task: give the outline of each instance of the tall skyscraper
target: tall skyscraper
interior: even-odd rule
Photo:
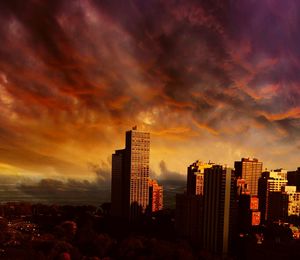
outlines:
[[[255,196],[259,195],[258,194],[258,180],[261,176],[263,163],[258,161],[258,159],[242,158],[241,161],[236,161],[234,165],[235,169],[235,173],[237,177],[244,179],[247,184],[247,189],[250,193],[250,195]]]
[[[112,207],[111,211],[113,216],[124,217],[130,219],[134,219],[146,211],[149,204],[149,166],[150,144],[150,133],[139,132],[135,126],[132,130],[126,132],[126,140],[125,149],[116,151],[112,156],[112,194],[111,192]]]
[[[227,255],[231,243],[234,232],[234,224],[236,209],[235,198],[236,194],[235,183],[235,177],[232,169],[224,167],[220,165],[214,165],[210,168],[205,169],[204,174],[203,210],[203,225],[202,240],[204,249],[208,250],[215,253],[223,254]]]
[[[175,225],[177,233],[182,236],[189,239],[192,243],[209,251],[216,254],[227,254],[235,231],[234,224],[236,217],[236,212],[237,208],[236,201],[236,185],[234,173],[232,169],[210,163],[204,163],[197,161],[188,167],[187,186],[187,192],[176,195],[176,206]]]

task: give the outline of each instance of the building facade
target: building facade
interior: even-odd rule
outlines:
[[[150,146],[150,134],[148,133],[137,131],[136,126],[131,130],[126,132],[125,149],[116,151],[112,156],[112,184],[111,193],[112,209],[111,211],[113,216],[123,217],[130,219],[134,219],[136,218],[145,212],[149,205],[149,168]]]
[[[297,191],[300,192],[300,167],[298,167],[296,171],[290,171],[287,173],[288,185],[291,186],[296,186]]]
[[[203,195],[204,175],[204,171],[206,168],[210,168],[215,164],[210,162],[208,163],[204,163],[198,160],[192,164],[188,167],[187,178],[187,194],[190,195]]]
[[[268,210],[272,203],[272,201],[269,201],[269,197],[271,192],[279,192],[284,191],[284,188],[287,184],[287,171],[283,169],[278,169],[276,170],[263,172],[261,177],[259,180],[259,189],[258,193],[260,205],[260,209],[262,217],[262,221],[266,221],[268,217]]]
[[[236,204],[236,192],[234,171],[230,168],[224,167],[220,165],[214,165],[211,168],[205,169],[204,174],[203,210],[203,223],[202,240],[204,249],[208,250],[214,253],[226,255],[231,247],[232,239],[234,234]]]
[[[159,185],[156,180],[149,179],[149,207],[151,212],[155,212],[163,209],[163,186]]]
[[[267,204],[267,218],[268,222],[281,221],[286,221],[288,216],[288,205],[289,197],[287,193],[280,191],[271,191],[273,192],[269,192]]]
[[[189,239],[192,243],[197,245],[202,244],[202,239],[201,235],[203,223],[203,200],[204,178],[204,169],[212,167],[212,163],[203,163],[200,161],[196,161],[187,168],[187,181],[186,192],[183,194],[177,194],[176,197],[175,223],[175,227],[177,234],[185,238]]]
[[[193,244],[198,246],[202,245],[202,241],[203,213],[203,195],[189,195],[186,193],[183,194],[176,194],[176,199],[175,222],[175,228],[178,235],[186,239],[190,240]]]
[[[124,164],[126,152],[124,148],[123,150],[116,150],[114,154],[112,156],[112,168],[111,189],[111,199],[112,203],[111,208],[111,214],[114,216],[118,217],[122,217],[124,214],[126,210],[124,206],[126,205],[126,194],[124,193],[128,192],[125,188],[126,182],[125,184],[124,168]]]
[[[300,192],[297,191],[297,187],[295,186],[285,186],[285,191],[288,195],[289,198],[288,203],[288,216],[295,216],[299,217],[300,215]]]
[[[260,178],[262,171],[263,163],[258,161],[258,159],[242,158],[241,161],[236,161],[234,165],[236,177],[244,179],[247,185],[247,189],[250,193],[250,195],[255,196],[259,195],[258,194],[258,179]]]

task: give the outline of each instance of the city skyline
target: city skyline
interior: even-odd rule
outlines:
[[[284,3],[278,0],[270,1],[187,1],[107,1],[19,1],[13,0],[0,2],[0,32],[2,43],[0,50],[0,176],[4,189],[9,190],[16,183],[27,189],[42,181],[42,185],[57,185],[52,182],[60,181],[84,189],[86,180],[92,188],[109,182],[111,152],[124,141],[122,133],[137,124],[141,130],[152,133],[150,173],[162,179],[184,179],[187,165],[197,160],[233,166],[233,162],[244,157],[255,157],[264,163],[264,168],[295,170],[299,166],[300,144],[300,123],[299,52],[298,22],[300,18],[300,4],[294,0]]]
[[[254,260],[300,259],[300,23],[300,0],[25,0],[0,0],[0,259],[107,259],[203,259]]]

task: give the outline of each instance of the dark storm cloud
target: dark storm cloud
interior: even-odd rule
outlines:
[[[193,114],[194,119],[204,124],[209,124],[205,119],[219,102],[214,91],[228,87],[232,83],[229,72],[224,68],[231,61],[226,44],[226,31],[228,31],[228,22],[227,11],[230,3],[226,1],[175,1],[154,1],[145,3],[144,1],[134,1],[129,4],[120,4],[115,1],[98,1],[98,6],[101,11],[110,15],[111,19],[116,21],[134,38],[137,45],[135,49],[135,55],[140,58],[149,59],[149,64],[146,71],[147,77],[160,79],[160,96],[151,101],[149,105],[166,104],[174,110],[179,110]],[[205,96],[208,91],[211,100],[213,104],[208,103]],[[194,93],[203,93],[203,99]]]
[[[300,95],[300,78],[298,72],[300,68],[300,51],[299,47],[300,39],[297,28],[300,21],[299,2],[294,0],[284,3],[281,1],[276,0],[274,1],[240,1],[235,4],[233,9],[237,15],[233,18],[235,22],[234,35],[240,39],[247,39],[250,49],[248,53],[244,58],[244,62],[251,66],[253,69],[251,77],[248,83],[249,88],[253,91],[254,97],[256,94],[256,113],[264,115],[274,126],[278,127],[285,132],[284,140],[292,140],[299,139],[300,130],[299,125],[300,119],[299,115]],[[264,63],[267,65],[260,69],[254,69],[255,65],[258,66]]]
[[[98,8],[99,13],[108,19],[112,24],[116,23],[131,39],[132,45],[128,52],[139,63],[144,59],[150,63],[145,71],[141,71],[143,77],[142,81],[146,84],[155,84],[152,78],[158,78],[162,87],[162,96],[157,96],[147,104],[143,105],[132,96],[128,97],[131,101],[130,107],[137,109],[143,109],[158,102],[175,101],[167,103],[172,107],[183,102],[193,103],[196,107],[194,119],[202,121],[200,116],[215,109],[204,99],[199,100],[191,95],[194,92],[209,93],[214,102],[218,102],[213,93],[229,86],[232,82],[229,72],[223,66],[232,63],[226,39],[230,23],[227,13],[231,6],[228,1],[209,1],[205,2],[191,1],[167,1],[169,2],[151,1],[147,3],[143,1],[122,2],[116,1],[99,1],[94,3]],[[128,116],[123,112],[110,106],[111,92],[117,98],[123,94],[122,89],[127,88],[126,81],[120,75],[116,82],[106,71],[98,70],[108,82],[110,89],[104,89],[104,99],[98,96],[103,90],[96,88],[90,77],[86,73],[81,57],[81,50],[76,49],[76,38],[67,34],[66,30],[58,20],[59,15],[69,17],[69,22],[81,23],[83,27],[88,26],[87,22],[83,20],[84,14],[84,5],[79,8],[81,2],[76,2],[70,7],[63,1],[32,2],[28,4],[23,1],[12,1],[4,5],[4,12],[20,22],[26,33],[25,41],[43,63],[47,65],[46,78],[52,72],[54,79],[53,86],[49,86],[46,82],[39,83],[35,82],[26,83],[23,78],[13,80],[18,90],[21,85],[26,89],[18,93],[15,89],[13,94],[27,98],[29,102],[33,100],[41,105],[60,108],[59,103],[64,103],[65,110],[69,104],[63,100],[56,101],[56,97],[59,92],[70,93],[76,96],[83,105],[95,109],[107,108],[113,117],[124,117]],[[78,33],[84,37],[80,43],[83,47],[86,39],[88,47],[92,39],[85,38],[84,29],[78,28]],[[126,67],[115,68],[115,74]],[[111,53],[112,63],[116,55]],[[58,86],[58,92],[52,89]]]
[[[76,171],[70,155],[74,151],[78,151],[76,158],[84,158],[87,152],[95,154],[91,149],[96,144],[105,150],[105,145],[111,142],[116,130],[123,129],[134,122],[147,125],[150,131],[165,136],[182,136],[182,128],[189,129],[186,138],[205,133],[224,140],[230,137],[233,143],[240,136],[247,136],[251,129],[264,129],[259,135],[274,136],[279,145],[299,141],[300,125],[299,99],[300,37],[298,33],[298,26],[300,19],[300,4],[294,0],[287,3],[279,0],[269,1],[228,1],[215,0],[201,1],[166,1],[152,0],[116,1],[112,0],[36,1],[11,0],[0,2],[0,33],[2,41],[0,48],[0,137],[3,162],[21,166],[33,164],[57,165],[56,170],[61,173],[68,167],[72,173]]]

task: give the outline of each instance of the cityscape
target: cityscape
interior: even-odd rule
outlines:
[[[0,206],[2,258],[13,259],[23,259],[29,243],[30,247],[29,259],[46,259],[44,254],[50,254],[51,259],[95,259],[134,258],[159,259],[163,257],[174,259],[253,259],[289,259],[299,256],[298,248],[300,241],[300,167],[294,171],[288,171],[281,168],[272,170],[263,169],[263,163],[255,158],[244,158],[234,162],[234,168],[211,162],[196,161],[187,167],[186,186],[182,193],[175,194],[175,209],[164,208],[164,188],[157,180],[150,178],[149,169],[151,143],[150,133],[139,131],[136,125],[125,133],[125,148],[117,150],[112,154],[111,177],[111,201],[102,204],[100,208],[89,205],[83,206],[66,206],[20,203],[5,203]],[[157,242],[149,248],[135,244],[151,243],[146,239],[159,239],[169,242],[159,254],[153,247],[158,247]],[[280,247],[274,255],[274,246]],[[82,225],[79,232],[77,225]],[[83,252],[90,256],[82,256]],[[179,247],[178,252],[174,248]]]
[[[161,260],[254,260],[300,259],[300,39],[299,34],[300,0],[25,0],[0,0],[0,259],[23,260]]]

